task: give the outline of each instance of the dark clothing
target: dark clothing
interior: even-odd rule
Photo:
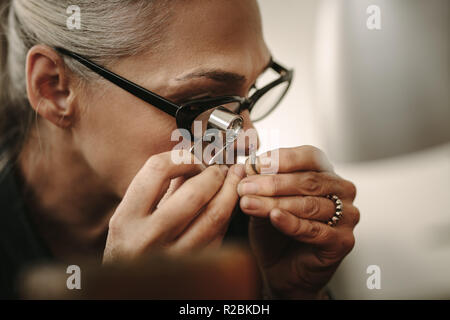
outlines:
[[[7,165],[0,173],[0,298],[5,299],[18,297],[16,285],[17,277],[23,269],[33,264],[51,260],[51,254],[39,237],[35,232],[27,214],[27,209],[21,198],[14,169],[11,165]]]
[[[35,230],[31,221],[30,221],[27,208],[20,192],[19,180],[13,166],[10,164],[0,171],[0,299],[18,298],[17,285],[17,278],[22,270],[27,267],[39,263],[51,262],[55,260],[45,244]],[[234,240],[247,242],[248,226],[248,217],[240,213],[234,216],[223,242],[236,241]]]

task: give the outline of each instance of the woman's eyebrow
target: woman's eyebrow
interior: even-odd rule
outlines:
[[[201,78],[205,78],[220,82],[230,83],[231,82],[241,84],[246,82],[246,76],[242,75],[236,73],[219,70],[199,70],[182,76],[175,79],[177,81],[183,81]]]

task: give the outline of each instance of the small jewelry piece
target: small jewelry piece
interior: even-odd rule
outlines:
[[[331,200],[335,203],[335,213],[331,219],[329,220],[327,224],[330,226],[335,226],[337,223],[342,217],[343,205],[341,200],[335,195],[328,195],[325,197]]]
[[[258,174],[258,171],[256,167],[256,163],[257,159],[256,154],[256,149],[255,149],[253,144],[251,144],[250,149],[250,154],[249,161],[251,165],[251,167],[254,172],[254,174]]]

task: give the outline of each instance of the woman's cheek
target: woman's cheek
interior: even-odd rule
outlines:
[[[134,177],[150,157],[157,154],[170,151],[177,145],[177,141],[172,141],[170,139],[172,131],[168,131],[166,126],[165,131],[161,128],[154,126],[152,131],[148,128],[152,126],[146,126],[146,130],[142,130],[142,133],[133,137],[128,137],[122,141],[121,145],[113,149],[111,157],[115,158],[108,161],[114,162],[113,167],[109,169],[114,172],[113,182],[118,188],[118,193],[121,197],[125,194],[126,190]]]

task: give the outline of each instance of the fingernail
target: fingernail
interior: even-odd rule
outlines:
[[[227,175],[228,170],[229,170],[228,166],[224,165],[220,165],[220,169],[223,171],[224,175]]]
[[[256,198],[250,197],[243,197],[241,201],[241,204],[243,208],[250,209],[258,209],[262,207],[262,201]]]
[[[270,213],[270,216],[275,219],[280,219],[286,216],[286,214],[284,212],[277,208],[273,208]]]
[[[245,183],[240,183],[238,186],[238,192],[240,196],[248,194],[256,194],[258,191],[258,186],[256,183],[250,182],[243,182]]]
[[[243,165],[241,164],[237,164],[233,166],[233,171],[240,179],[244,178],[245,174],[245,169]]]

